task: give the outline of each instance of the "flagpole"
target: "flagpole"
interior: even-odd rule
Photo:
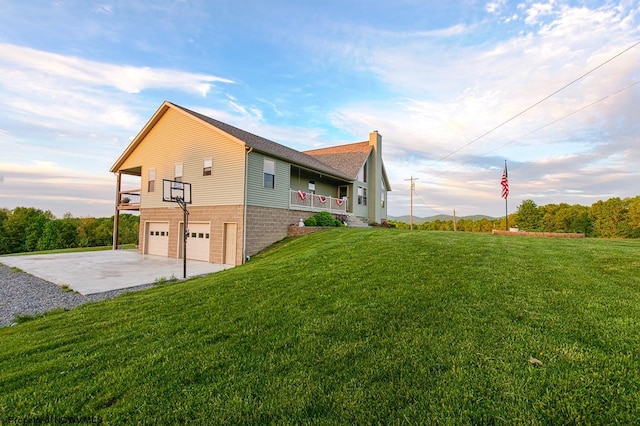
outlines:
[[[505,215],[506,231],[509,231],[508,214],[507,201],[508,197],[509,196],[505,197]]]
[[[507,159],[505,162],[503,172],[501,180],[502,192],[502,196],[505,200],[505,229],[508,233],[509,230],[508,217],[508,199],[509,189],[508,180],[507,163]]]

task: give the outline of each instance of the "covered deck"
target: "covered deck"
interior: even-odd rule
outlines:
[[[293,210],[310,211],[316,212],[325,211],[336,214],[347,214],[347,209],[348,201],[346,197],[342,198],[338,198],[307,192],[300,190],[290,190],[289,205],[289,209]]]
[[[113,250],[117,249],[119,244],[119,216],[121,211],[139,211],[141,202],[141,188],[129,189],[123,189],[123,175],[127,176],[129,181],[136,182],[136,185],[140,186],[141,182],[141,167],[137,167],[131,169],[121,170],[116,173],[116,205],[114,217],[113,244]],[[131,182],[127,182],[127,184],[131,184]]]

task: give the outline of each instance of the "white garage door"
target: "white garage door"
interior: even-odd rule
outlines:
[[[147,222],[146,243],[146,253],[151,255],[168,256],[169,228],[169,224],[164,222],[157,223],[155,222]]]
[[[199,260],[209,262],[210,248],[210,224],[189,223],[188,227],[189,233],[189,237],[187,241],[187,259]]]

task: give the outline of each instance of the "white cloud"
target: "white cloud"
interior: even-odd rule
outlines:
[[[110,87],[126,93],[138,93],[147,89],[177,89],[185,92],[206,96],[214,83],[234,83],[229,79],[210,75],[193,73],[169,69],[155,69],[148,67],[137,67],[126,65],[119,65],[104,63],[27,48],[9,44],[0,44],[0,71],[5,72],[11,72],[34,77],[38,80],[43,79],[55,79],[59,81],[69,81],[75,84],[84,84],[96,87]]]
[[[402,44],[361,45],[359,49],[375,51],[375,56],[360,52],[359,57],[376,59],[366,65],[399,94],[394,102],[368,103],[353,102],[334,111],[333,124],[356,134],[372,127],[379,129],[385,138],[385,162],[394,182],[402,182],[406,174],[420,171],[430,195],[446,206],[465,198],[464,193],[472,192],[477,205],[469,204],[475,213],[495,212],[500,206],[489,207],[483,200],[494,200],[500,171],[492,169],[504,158],[515,161],[513,197],[536,195],[542,197],[537,203],[588,201],[605,193],[600,188],[600,181],[620,181],[616,189],[618,196],[631,196],[636,192],[629,179],[618,177],[616,169],[622,167],[640,168],[636,151],[628,148],[637,145],[640,128],[633,111],[640,110],[638,85],[498,150],[494,149],[575,111],[640,79],[637,69],[640,58],[640,47],[631,50],[592,74],[482,139],[468,146],[444,161],[439,160],[617,54],[637,40],[639,32],[636,10],[607,6],[596,9],[574,8],[551,1],[546,3],[538,2],[526,7],[528,23],[539,23],[538,30],[492,44],[457,46],[447,51],[425,39]],[[398,205],[406,206],[403,193],[392,194],[400,198]],[[494,13],[499,8],[497,4],[486,6]],[[501,158],[486,156],[489,150]],[[405,162],[410,154],[414,162]],[[395,185],[404,191],[406,185]]]
[[[507,0],[499,0],[495,1],[492,1],[486,4],[485,9],[488,13],[493,14],[497,13],[502,8],[506,1]]]
[[[550,0],[546,3],[535,3],[530,6],[525,12],[526,14],[525,23],[532,25],[540,22],[541,18],[551,15],[554,11],[555,0]]]
[[[29,206],[52,211],[56,216],[60,217],[66,212],[72,211],[76,216],[96,215],[103,216],[112,216],[114,209],[115,178],[108,174],[97,171],[93,173],[81,172],[76,169],[62,167],[56,163],[45,161],[33,161],[26,164],[0,163],[0,175],[3,179],[0,183],[2,189],[0,193],[0,207],[13,208],[17,206]]]

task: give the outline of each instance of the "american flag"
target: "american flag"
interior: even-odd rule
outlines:
[[[508,197],[509,191],[508,177],[506,159],[502,176],[500,183],[502,187],[502,198],[506,199]]]

